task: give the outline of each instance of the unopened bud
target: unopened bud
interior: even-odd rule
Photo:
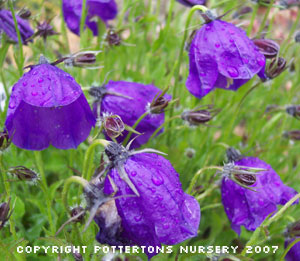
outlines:
[[[198,125],[203,124],[211,120],[219,111],[218,109],[213,109],[211,105],[208,105],[208,109],[186,111],[181,114],[181,118],[186,121],[191,125]]]
[[[257,46],[259,50],[267,59],[271,59],[276,57],[278,54],[280,47],[275,41],[268,39],[254,39],[253,41],[256,46]]]
[[[251,13],[253,10],[250,6],[244,6],[246,7],[242,7],[237,10],[233,15],[232,17],[235,19],[239,17],[240,16],[244,15],[245,14]]]
[[[300,140],[300,130],[294,130],[290,131],[285,131],[283,134],[284,137],[292,140],[296,141]]]
[[[50,21],[45,21],[41,22],[37,22],[37,31],[34,35],[33,37],[37,37],[38,36],[43,38],[45,42],[48,39],[46,38],[53,35],[57,35],[58,33],[54,31],[53,27],[54,26],[50,25]]]
[[[9,147],[11,143],[11,141],[7,132],[5,131],[1,132],[0,133],[0,151],[3,151]]]
[[[272,79],[280,75],[286,68],[286,60],[284,58],[280,57],[278,59],[276,58],[273,59],[266,70],[266,74],[268,78]]]
[[[234,148],[230,147],[226,150],[226,152],[227,158],[229,162],[234,162],[238,161],[243,158],[243,156],[240,152],[240,151]]]
[[[300,0],[280,0],[279,3],[279,5],[282,6],[280,7],[285,9],[295,6],[299,6],[300,4]]]
[[[290,115],[294,117],[299,119],[300,117],[300,105],[294,105],[286,107],[286,112]]]
[[[8,172],[11,174],[15,175],[19,180],[24,181],[35,181],[39,178],[37,174],[33,171],[23,166],[15,166],[17,167],[12,167],[8,169]]]
[[[9,208],[10,200],[9,198],[8,202],[4,202],[0,204],[0,230],[1,230],[9,219],[12,213],[11,211],[10,213],[10,206]]]
[[[235,174],[234,177],[238,182],[244,185],[249,186],[255,184],[256,180],[256,176],[248,174]]]
[[[151,104],[150,105],[150,112],[153,114],[158,114],[163,113],[165,108],[168,106],[169,102],[165,97],[161,96],[153,100]]]
[[[103,127],[107,135],[111,138],[116,138],[121,135],[123,134],[121,133],[125,130],[125,126],[121,118],[117,115],[110,115],[106,116],[103,116],[103,120],[102,118],[103,123]]]
[[[298,31],[297,33],[296,31],[295,38],[295,42],[300,43],[300,31]]]
[[[118,32],[111,28],[111,29],[108,30],[107,35],[105,40],[108,42],[109,46],[118,46],[120,45],[122,40],[121,39],[120,34],[119,36],[119,32]]]
[[[26,8],[22,8],[18,13],[18,17],[19,16],[23,19],[29,19],[31,15],[31,11],[30,10]]]

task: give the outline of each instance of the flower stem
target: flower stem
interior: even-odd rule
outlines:
[[[194,176],[191,181],[189,186],[187,190],[187,193],[190,194],[197,181],[198,176],[200,176],[204,171],[209,170],[220,170],[221,172],[222,168],[223,167],[215,166],[207,166],[209,167],[205,167],[199,170],[198,171]]]
[[[43,163],[40,151],[34,151],[35,160],[36,160],[37,167],[41,176],[41,180],[42,180],[40,183],[42,189],[44,193],[46,203],[47,207],[48,221],[50,226],[50,230],[53,235],[55,232],[55,228],[52,217],[51,210],[52,206],[51,205],[51,201],[50,194],[48,188],[46,177],[44,170]]]
[[[69,188],[70,187],[72,183],[76,183],[82,185],[82,187],[85,187],[89,185],[88,181],[87,181],[81,177],[77,176],[71,176],[65,181],[62,193],[62,198],[63,204],[65,208],[66,211],[69,212],[68,200],[67,199]]]
[[[15,28],[17,34],[19,49],[19,59],[16,59],[16,61],[18,68],[20,76],[24,75],[23,74],[23,66],[24,62],[23,49],[21,37],[20,31],[18,25],[15,14],[13,5],[12,0],[9,0],[8,2],[10,10],[11,11],[14,22]]]
[[[83,35],[85,24],[86,17],[87,13],[86,10],[86,6],[87,0],[82,0],[82,8],[80,24],[80,45],[82,48],[85,43],[85,37],[83,37]]]
[[[275,0],[271,0],[271,1],[268,5],[268,7],[263,19],[263,20],[260,25],[257,35],[258,35],[262,32],[264,28],[269,15],[271,9],[273,5]]]
[[[175,78],[174,86],[172,96],[173,94],[173,100],[176,96],[177,98],[177,90],[180,77],[180,67],[183,56],[185,44],[186,40],[188,36],[188,29],[193,15],[196,11],[200,11],[205,12],[208,10],[207,7],[200,5],[195,5],[190,9],[186,22],[184,32],[184,34],[180,48],[178,59],[175,63],[172,72],[174,72]],[[174,113],[174,105],[170,110],[170,116],[169,116],[171,119]],[[168,140],[168,144],[170,143],[171,139],[170,135],[169,134]],[[170,125],[171,127],[171,123],[170,121]]]
[[[255,4],[254,9],[252,13],[250,24],[247,31],[247,35],[250,36],[253,29],[254,22],[257,15],[257,13],[259,6],[258,4]]]
[[[96,139],[98,140],[94,140],[87,150],[84,157],[83,168],[82,175],[83,179],[88,180],[90,180],[92,175],[92,168],[94,156],[94,151],[96,146],[101,145],[105,147],[109,144],[109,141],[107,141],[103,139]]]
[[[295,21],[292,26],[292,28],[291,28],[288,36],[282,44],[282,49],[283,51],[282,52],[284,56],[288,50],[289,44],[288,46],[288,41],[291,39],[295,32],[299,24],[300,20],[300,12],[298,9],[298,13]]]
[[[137,121],[135,123],[132,128],[135,130],[139,123],[149,114],[151,113],[148,111],[145,112],[145,113],[141,115]],[[123,145],[126,145],[130,139],[131,135],[132,135],[132,131],[129,131],[129,132],[126,137],[124,141],[123,140]]]
[[[289,244],[287,248],[286,248],[279,261],[284,261],[285,259],[285,257],[289,251],[293,246],[299,242],[300,242],[300,238],[297,238],[299,239],[295,239],[292,243]]]

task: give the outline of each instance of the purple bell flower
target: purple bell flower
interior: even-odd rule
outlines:
[[[92,30],[94,36],[98,36],[98,27],[97,23],[93,21],[93,17],[98,17],[103,20],[104,23],[107,23],[107,21],[115,18],[117,14],[117,3],[113,0],[87,0],[87,9],[86,26]],[[63,0],[63,13],[65,21],[70,30],[74,33],[78,35],[80,34],[80,22],[82,11],[82,0]]]
[[[286,261],[296,261],[300,260],[300,242],[299,242],[295,244],[289,251],[286,255],[285,258]],[[285,248],[295,240],[296,239],[287,239],[285,242]]]
[[[191,43],[189,51],[190,66],[188,78],[186,82],[187,89],[195,96],[200,99],[216,88],[236,91],[241,86],[251,79],[256,74],[264,70],[265,64],[265,58],[254,44],[247,36],[243,30],[230,23],[219,20],[214,20],[200,27]]]
[[[75,148],[86,139],[95,123],[95,119],[80,86],[71,75],[48,63],[42,55],[39,64],[31,67],[31,70],[23,75],[13,87],[9,103],[5,125],[11,139],[14,144],[18,147],[29,150],[42,150],[46,148],[51,144],[55,147],[61,149],[68,149]]]
[[[98,118],[100,109],[101,109],[101,115],[112,114],[119,115],[124,123],[130,126],[133,126],[140,116],[150,109],[150,105],[155,96],[162,91],[153,85],[146,85],[134,82],[118,81],[109,81],[107,84],[101,87],[95,87],[91,88],[90,94],[96,97],[97,101],[93,105],[94,116]],[[139,147],[147,142],[150,137],[159,126],[164,123],[164,114],[163,112],[159,114],[151,113],[144,118],[139,124],[135,130],[143,134],[135,139],[132,145],[133,149]],[[119,143],[123,142],[129,131],[125,131],[116,139]],[[169,100],[172,99],[170,95],[165,94],[164,97]],[[132,137],[137,136],[134,133]],[[159,133],[163,131],[162,129]]]
[[[196,5],[204,5],[206,4],[206,0],[178,0],[176,1],[186,6],[192,7]]]
[[[13,17],[11,12],[7,10],[1,8],[0,13],[0,32],[3,31],[9,38],[15,42],[18,42],[17,31],[16,33]],[[23,44],[27,44],[28,40],[34,33],[33,29],[31,28],[29,22],[16,15],[16,19],[18,24],[19,29],[21,38]]]
[[[120,238],[128,240],[133,245],[158,247],[162,244],[173,245],[177,244],[187,239],[197,236],[197,232],[200,220],[200,206],[196,199],[185,193],[182,189],[178,174],[169,161],[157,154],[157,151],[150,149],[146,149],[139,151],[129,151],[120,145],[111,142],[107,147],[105,151],[110,161],[109,171],[104,182],[104,193],[109,194],[114,193],[113,184],[117,187],[116,199],[115,200],[118,213],[121,219],[121,223],[123,230]],[[147,252],[149,258],[157,254],[156,250],[154,253]],[[100,234],[97,238],[101,238]]]
[[[240,159],[235,161],[234,160],[234,165],[246,167],[259,168],[264,169],[263,171],[259,171],[255,176],[256,178],[254,184],[247,186],[255,191],[243,187],[239,185],[227,176],[223,177],[221,188],[222,201],[226,213],[231,223],[232,229],[238,234],[240,234],[240,226],[244,226],[247,230],[254,231],[265,219],[268,215],[276,211],[277,211],[277,204],[283,205],[298,193],[295,190],[283,184],[278,174],[272,169],[270,165],[259,159],[254,157],[245,157],[240,155]],[[244,178],[248,178],[247,174]]]

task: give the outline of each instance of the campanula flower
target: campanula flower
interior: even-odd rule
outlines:
[[[98,27],[97,22],[94,21],[94,17],[99,17],[103,22],[107,23],[107,21],[115,18],[117,14],[117,3],[113,0],[86,0],[87,7],[87,15],[85,24],[93,33],[96,37],[98,34]],[[63,11],[64,19],[67,24],[68,28],[74,33],[78,35],[80,34],[80,22],[82,10],[82,0],[63,0]]]
[[[157,114],[156,111],[152,113],[150,106],[155,96],[162,91],[153,85],[145,85],[140,83],[121,81],[110,81],[102,87],[92,87],[90,90],[90,94],[96,98],[96,102],[93,105],[93,109],[94,115],[98,118],[104,114],[109,113],[120,116],[122,120],[126,125],[133,126],[140,116],[149,110],[150,112],[138,125],[136,129],[137,132],[142,133],[142,135],[135,139],[132,145],[134,148],[138,147],[147,142],[150,137],[159,126],[164,123],[164,113]],[[120,143],[124,140],[128,133],[126,130],[116,139]],[[165,93],[164,97],[170,101],[171,97]],[[132,137],[137,135],[135,133]]]
[[[39,64],[32,66],[29,72],[25,73],[13,87],[9,103],[5,125],[13,144],[21,148],[31,150],[42,150],[46,148],[51,144],[55,147],[61,149],[68,149],[75,148],[86,139],[95,123],[95,119],[80,86],[72,76],[55,66],[49,64],[45,58],[41,56]]]
[[[116,143],[110,142],[105,151],[109,159],[110,163],[108,167],[109,171],[104,182],[104,193],[111,195],[114,191],[114,186],[118,187],[115,200],[117,211],[121,219],[122,231],[121,238],[126,239],[133,244],[141,246],[160,246],[161,244],[174,245],[179,243],[187,239],[197,236],[197,232],[200,220],[200,207],[196,199],[185,193],[182,189],[178,174],[169,161],[163,157],[157,154],[157,151],[150,149],[146,149],[139,151],[131,151]],[[147,253],[149,258],[158,253]]]
[[[236,182],[227,176],[223,176],[221,187],[222,201],[226,213],[231,223],[232,228],[236,233],[240,234],[240,226],[244,226],[247,230],[254,231],[263,222],[266,217],[277,210],[277,205],[283,205],[298,193],[295,190],[283,184],[278,174],[274,171],[270,165],[259,159],[254,157],[247,157],[239,155],[239,160],[230,160],[235,166],[239,166],[242,168],[260,168],[265,170],[257,172],[254,179],[249,179],[247,175],[240,175],[242,183],[244,180],[249,181],[246,185],[250,188],[248,189],[241,186]]]
[[[300,242],[299,242],[295,244],[288,252],[285,257],[285,260],[288,261],[296,261],[300,260]],[[285,241],[285,247],[286,247],[294,241],[295,239],[289,239]],[[299,238],[295,238],[297,239]]]
[[[189,49],[189,59],[190,63],[189,74],[186,84],[187,88],[192,94],[198,98],[203,97],[216,88],[220,88],[235,91],[249,80],[256,74],[264,70],[265,64],[265,57],[248,37],[243,30],[230,23],[219,20],[214,20],[201,27],[194,36]]]
[[[178,0],[176,1],[186,6],[192,7],[196,5],[204,5],[206,4],[206,0]]]
[[[1,8],[0,13],[0,32],[3,31],[12,41],[17,42],[18,42],[18,38],[17,33],[15,29],[15,26],[12,14],[10,11]],[[21,40],[23,44],[27,44],[28,40],[34,33],[28,22],[17,15],[16,14],[16,18],[18,25],[18,27],[20,32]]]

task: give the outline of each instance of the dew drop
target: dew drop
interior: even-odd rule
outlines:
[[[161,195],[157,195],[157,199],[160,201],[164,199],[163,198]]]
[[[163,223],[163,228],[166,229],[167,229],[171,226],[167,223],[165,223],[164,225]]]
[[[243,58],[243,62],[246,64],[248,64],[249,63],[249,59],[245,58]]]
[[[44,80],[41,78],[39,78],[38,81],[38,83],[42,83]]]
[[[210,26],[206,26],[206,30],[208,31],[212,28]]]
[[[33,84],[31,84],[32,89],[34,87],[36,86]]]
[[[201,71],[200,76],[202,76],[202,77],[206,75],[206,73],[204,72],[202,72]]]
[[[34,72],[33,70],[33,75],[37,75],[38,72],[35,70]]]
[[[38,92],[33,92],[35,91],[31,92],[32,97],[33,96],[37,96],[38,94]]]
[[[262,56],[258,56],[256,60],[257,60],[257,62],[260,66],[264,66],[265,62],[264,58]]]
[[[27,86],[27,82],[25,80],[22,84],[24,87]]]
[[[14,102],[10,102],[9,104],[9,108],[12,109],[14,109],[16,107]]]
[[[234,42],[234,39],[232,39],[228,40],[232,43]]]
[[[156,173],[156,174],[152,176],[152,181],[154,185],[159,186],[163,184],[164,182],[164,181],[160,174],[158,173]]]
[[[215,45],[216,48],[219,48],[220,46],[219,42],[218,44],[217,42]]]
[[[137,175],[137,172],[136,171],[132,171],[131,173],[131,177],[132,175],[133,177]]]
[[[258,201],[258,204],[261,206],[265,205],[264,204],[264,200],[260,198]]]
[[[281,185],[280,182],[274,182],[275,186],[279,187]]]
[[[227,71],[231,77],[235,77],[239,76],[239,73],[235,67],[231,67],[231,66],[227,68]]]

